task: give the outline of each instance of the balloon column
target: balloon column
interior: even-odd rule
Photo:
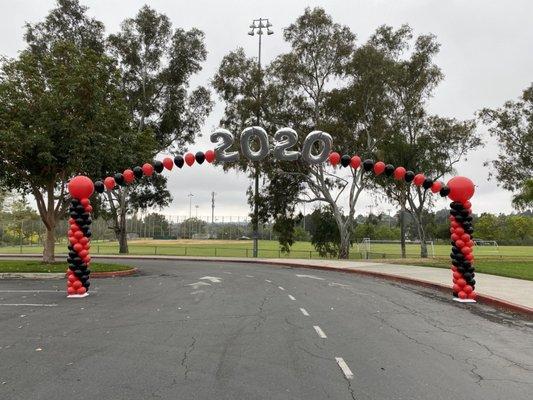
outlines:
[[[453,295],[455,300],[465,302],[474,302],[476,297],[475,286],[475,280],[474,257],[472,251],[474,245],[473,238],[472,213],[470,199],[473,195],[475,190],[473,182],[467,178],[458,176],[451,179],[448,183],[449,192],[448,196],[452,200],[450,213],[451,229],[450,227],[452,250],[450,256],[452,260],[453,286]]]
[[[274,134],[272,149],[270,145],[271,140],[264,129],[260,127],[251,127],[243,130],[239,138],[241,154],[251,161],[260,161],[271,155],[274,161],[295,161],[300,159],[309,165],[327,163],[334,167],[350,168],[354,170],[361,168],[362,173],[374,174],[379,180],[388,178],[403,182],[407,185],[412,184],[422,189],[452,199],[450,215],[452,248],[453,296],[458,301],[472,302],[476,299],[472,248],[474,244],[470,199],[474,193],[474,184],[467,178],[458,176],[453,178],[446,184],[426,176],[422,173],[416,173],[401,166],[395,166],[371,159],[362,160],[359,155],[341,154],[332,150],[332,137],[323,131],[314,131],[308,134],[302,142],[301,150],[293,149],[298,143],[298,134],[291,128],[281,128]],[[215,161],[222,163],[239,161],[240,155],[233,134],[225,129],[216,129],[211,136],[211,142],[218,144],[215,149],[204,152],[189,153],[134,167],[107,177],[94,183],[87,177],[77,176],[70,181],[69,189],[72,199],[70,210],[69,250],[68,297],[86,296],[89,286],[91,204],[88,199],[94,191],[101,194],[106,190],[111,191],[119,187],[132,184],[135,180],[168,170],[172,170],[174,165],[180,169],[186,165],[191,167],[195,164],[211,163]],[[251,147],[252,139],[258,143],[258,149]]]
[[[69,254],[67,260],[68,264],[67,279],[67,297],[87,297],[90,284],[89,280],[91,259],[89,255],[91,233],[90,226],[92,221],[91,216],[92,207],[88,198],[94,193],[94,184],[88,177],[82,176],[77,176],[68,182],[68,189],[71,197],[71,201],[69,211],[69,227],[68,234],[69,246],[68,244]]]

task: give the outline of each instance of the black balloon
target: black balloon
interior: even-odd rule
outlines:
[[[97,193],[103,193],[105,191],[105,187],[103,183],[104,182],[98,181],[97,180],[94,184],[95,189]]]
[[[409,182],[413,181],[413,180],[415,176],[414,172],[409,170],[405,173],[404,180],[409,183]]]
[[[340,164],[344,167],[346,167],[350,165],[351,157],[348,155],[344,155],[341,157]]]
[[[124,177],[121,173],[117,173],[114,175],[114,179],[116,183],[116,184],[120,185],[124,185],[125,182]]]
[[[433,180],[430,178],[425,178],[425,179],[422,186],[423,186],[424,189],[430,189],[433,184]]]
[[[205,154],[201,151],[197,151],[195,155],[195,159],[198,164],[202,164],[205,160]]]
[[[161,173],[163,171],[164,167],[163,163],[161,161],[157,160],[153,163],[154,170],[158,173]]]
[[[445,197],[449,195],[450,191],[450,189],[445,185],[440,189],[439,193],[441,197]]]
[[[178,155],[174,157],[174,161],[175,165],[179,168],[182,168],[184,164],[184,160],[183,156],[179,155]]]
[[[92,232],[89,228],[86,233],[85,231],[85,235],[88,239],[89,238],[92,236]]]
[[[79,279],[82,275],[83,277],[84,272],[78,269],[76,269],[75,271],[74,269],[74,273]]]
[[[79,200],[77,199],[71,199],[71,204],[74,206],[76,206],[80,204]]]
[[[137,166],[133,168],[133,171],[135,178],[139,179],[143,177],[143,171],[141,167],[139,166]]]
[[[363,167],[366,172],[367,170],[367,172],[372,170],[374,165],[374,161],[370,159],[367,159],[363,161]]]
[[[391,164],[387,164],[385,167],[385,171],[384,171],[386,176],[390,176],[394,173],[395,167]]]

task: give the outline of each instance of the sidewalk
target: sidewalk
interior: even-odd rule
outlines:
[[[324,269],[364,274],[386,279],[427,286],[449,291],[451,297],[451,270],[442,268],[415,266],[369,262],[330,260],[291,259],[275,258],[263,258],[207,257],[121,255],[94,255],[93,259],[103,258],[124,259],[156,259],[222,262],[259,263],[274,265]],[[530,315],[533,315],[533,281],[522,280],[479,273],[476,273],[476,291],[480,302]],[[0,258],[25,258],[42,257],[39,255],[7,255],[0,254]],[[59,259],[62,255],[56,255]]]

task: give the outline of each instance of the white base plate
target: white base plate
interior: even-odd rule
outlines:
[[[476,300],[472,299],[462,299],[455,297],[453,297],[453,300],[458,302],[465,303],[476,303]]]
[[[86,293],[79,295],[80,294],[67,295],[67,298],[83,298],[88,296],[89,294],[89,292],[86,292]]]

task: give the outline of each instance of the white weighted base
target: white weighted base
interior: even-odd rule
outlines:
[[[80,295],[78,294],[67,295],[67,298],[83,298],[88,296],[89,294],[89,292],[87,292],[85,293]]]
[[[472,299],[461,299],[457,297],[453,297],[453,300],[461,303],[476,303],[476,300]]]

